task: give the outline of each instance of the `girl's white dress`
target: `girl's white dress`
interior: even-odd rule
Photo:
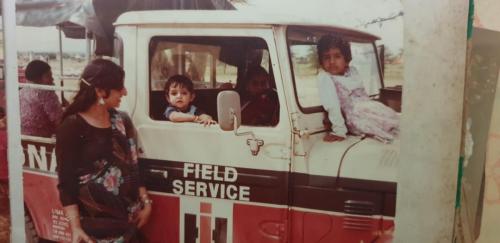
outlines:
[[[328,113],[328,117],[332,125],[332,133],[338,136],[346,137],[347,129],[351,134],[373,136],[374,138],[384,142],[390,142],[399,134],[399,118],[400,114],[381,103],[370,99],[364,88],[363,83],[358,73],[354,68],[350,68],[344,75],[340,76],[336,75],[332,75],[321,69],[318,75],[318,84],[320,99],[323,106]]]

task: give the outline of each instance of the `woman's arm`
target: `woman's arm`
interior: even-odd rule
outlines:
[[[138,167],[136,163],[133,167],[134,170],[136,170],[134,174],[138,176],[139,187],[138,190],[139,199],[142,201],[144,207],[139,211],[134,220],[134,221],[140,229],[148,220],[151,213],[152,205],[152,201],[149,197],[146,187],[145,187],[142,179],[140,173],[140,172]],[[137,144],[137,132],[130,117],[125,112],[121,112],[120,114],[124,120],[124,122],[126,129],[126,134],[128,138],[133,140],[134,144]],[[137,154],[137,151],[132,151],[132,154]],[[135,147],[130,149],[136,149]],[[133,160],[137,160],[134,157]]]
[[[76,172],[81,166],[80,160],[81,154],[80,147],[81,149],[81,134],[84,129],[80,121],[78,121],[76,116],[70,116],[65,119],[58,128],[56,134],[56,147],[55,149],[57,161],[58,185],[60,200],[63,206],[72,205],[76,205],[78,202],[79,178]]]
[[[83,230],[80,224],[79,208],[78,207],[78,190],[79,186],[76,171],[79,165],[81,141],[80,134],[83,129],[81,125],[76,118],[76,116],[70,116],[63,121],[57,130],[56,137],[56,149],[57,165],[59,197],[64,209],[66,217],[68,218],[71,226],[72,238],[72,243],[78,243],[82,241],[91,242],[90,238]]]
[[[146,224],[150,216],[152,209],[152,205],[153,201],[149,198],[148,192],[144,186],[140,187],[139,188],[139,197],[142,202],[144,206],[141,210],[137,215],[135,219],[135,222],[138,228],[140,228]]]

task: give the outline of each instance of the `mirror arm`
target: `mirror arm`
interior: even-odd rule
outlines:
[[[250,135],[253,140],[255,140],[256,139],[254,133],[251,131],[244,132],[240,133],[238,133],[238,123],[237,116],[235,115],[233,111],[231,111],[231,115],[233,116],[233,130],[235,135],[237,136],[241,136]]]

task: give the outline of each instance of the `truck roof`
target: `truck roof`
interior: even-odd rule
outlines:
[[[293,15],[269,14],[258,12],[243,11],[223,10],[155,10],[151,11],[135,11],[127,12],[119,16],[115,23],[115,26],[126,25],[187,25],[224,26],[230,27],[231,26],[245,27],[268,26],[308,26],[326,30],[339,32],[362,39],[373,41],[381,39],[379,37],[365,32],[356,30],[345,26],[335,25],[331,23],[334,21],[325,21],[315,18],[307,18]]]

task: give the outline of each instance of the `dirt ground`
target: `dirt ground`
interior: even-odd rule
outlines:
[[[7,184],[3,183],[0,183],[0,242],[9,242],[10,240],[10,226],[9,207],[8,188]]]

